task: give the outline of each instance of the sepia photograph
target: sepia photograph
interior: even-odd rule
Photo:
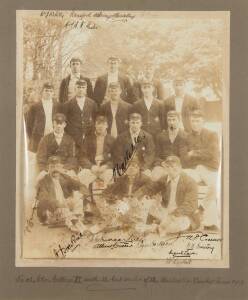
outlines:
[[[17,29],[16,54],[17,61],[16,130],[17,151],[16,156],[16,266],[61,266],[65,267],[96,266],[229,268],[229,42],[230,12],[172,11],[83,11],[16,10]]]

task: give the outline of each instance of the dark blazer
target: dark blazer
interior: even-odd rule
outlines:
[[[37,210],[37,215],[41,222],[46,221],[46,210],[53,212],[58,208],[58,204],[56,198],[55,190],[53,181],[51,175],[47,174],[39,181],[36,188],[37,192],[36,193],[36,197],[38,201]],[[64,197],[66,199],[71,196],[72,196],[73,192],[79,190],[83,193],[87,194],[88,192],[87,188],[79,182],[66,175],[61,174],[59,179],[61,187],[63,191]]]
[[[159,100],[164,100],[165,98],[165,92],[164,87],[161,81],[157,79],[155,79],[153,80],[154,92],[153,91],[154,98],[155,98]],[[135,81],[133,85],[133,93],[136,101],[137,101],[143,98],[143,95],[141,87],[141,83],[139,81]]]
[[[44,135],[45,125],[46,120],[45,119],[45,114],[41,100],[40,102],[35,103],[32,105],[27,113],[26,118],[26,129],[29,140],[29,150],[33,152],[37,152],[38,145],[41,139]],[[59,112],[61,112],[61,105],[55,101],[53,101],[53,108],[52,113],[53,115]]]
[[[187,133],[191,131],[190,119],[190,114],[192,110],[199,109],[201,108],[198,100],[189,95],[185,95],[182,107],[182,120],[184,127],[184,129]],[[167,98],[164,103],[163,106],[163,125],[164,129],[168,129],[167,119],[167,115],[168,111],[172,110],[176,110],[175,103],[175,96],[170,96],[172,97]]]
[[[96,136],[95,134],[91,134],[86,136],[81,146],[78,159],[79,163],[82,168],[90,169],[92,166],[96,164],[95,158],[96,154]],[[112,155],[113,157],[113,146],[115,139],[111,136],[108,133],[105,137],[104,141],[103,150],[103,162],[100,164],[103,165],[107,164],[109,168],[113,167]]]
[[[145,103],[143,99],[134,103],[131,109],[132,111],[139,112],[142,116],[142,120],[143,126],[142,124],[142,129],[149,133],[153,136],[155,137],[158,133],[162,131],[162,105],[160,101],[156,99],[153,99],[153,102],[150,108],[150,110],[148,110]]]
[[[37,156],[36,155],[38,166],[40,171],[49,169],[48,168],[48,161],[49,157],[54,156],[59,156],[61,159],[62,163],[66,169],[72,169],[76,170],[77,166],[77,161],[75,155],[75,143],[73,139],[68,135],[64,133],[61,143],[58,145],[55,138],[54,133],[50,133],[42,138],[40,142],[38,147]]]
[[[128,196],[129,191],[130,181],[129,177],[125,174],[124,176],[118,177],[114,183],[110,185],[103,191],[102,196],[106,199],[110,201],[112,201],[116,199],[121,199],[126,196]],[[139,173],[135,178],[132,184],[132,195],[141,188],[152,183],[151,179],[147,176],[143,174]]]
[[[85,135],[91,133],[94,129],[94,124],[95,118],[97,111],[97,106],[95,102],[91,99],[86,97],[84,105],[82,112],[77,103],[76,96],[69,101],[65,103],[63,107],[63,111],[66,116],[67,120],[67,125],[65,129],[68,134],[73,138],[75,142],[77,147],[81,147],[80,146]]]
[[[198,188],[196,182],[189,176],[182,172],[179,179],[177,187],[176,196],[176,201],[177,207],[175,213],[180,216],[186,215],[186,216],[190,217],[192,224],[196,225],[195,222],[199,226],[199,221],[198,214],[196,213],[198,206]],[[170,196],[170,185],[167,181],[167,176],[160,178],[158,182],[154,182],[149,185],[144,186],[137,192],[137,196],[141,196],[145,195],[149,196],[153,196],[160,193],[162,197],[162,205],[166,208],[168,207]]]
[[[139,136],[140,138],[140,142],[136,144],[135,149],[135,153],[138,157],[141,167],[142,170],[150,169],[151,168],[154,161],[155,151],[155,147],[152,136],[148,133],[143,130],[142,129]],[[132,141],[130,133],[130,131],[128,130],[117,137],[114,144],[114,165],[118,164],[118,166],[122,164],[126,156],[127,151],[130,152],[132,148]]]
[[[121,102],[119,102],[116,114],[116,119],[117,133],[118,135],[128,129],[128,114],[131,107],[131,105],[127,103],[122,100],[119,101]],[[100,112],[107,116],[108,124],[108,133],[111,133],[111,129],[112,125],[113,117],[111,109],[111,104],[109,100],[107,103],[102,104],[100,108]]]
[[[69,75],[61,81],[59,92],[59,101],[60,103],[64,103],[68,101],[69,100],[68,97],[68,91],[70,80],[71,75]],[[90,79],[81,75],[80,74],[80,79],[82,79],[86,81],[87,83],[87,96],[92,99],[93,99],[93,88]]]
[[[203,165],[211,169],[216,170],[218,169],[220,162],[220,153],[218,137],[217,133],[204,128],[200,131],[200,135],[195,134],[197,133],[192,132],[188,135],[187,140],[187,147],[188,151],[194,150],[194,156],[186,156],[186,166],[189,168],[193,168],[199,165]]]
[[[106,94],[108,83],[108,74],[105,74],[97,78],[94,89],[94,100],[99,104],[97,105],[101,105],[103,101]],[[121,98],[125,101],[129,103],[133,103],[135,100],[133,96],[132,86],[128,77],[124,75],[120,74],[119,74],[118,78],[119,84],[120,82],[122,92],[121,94]]]
[[[165,160],[168,156],[174,155],[179,157],[181,161],[182,166],[184,167],[184,164],[185,158],[187,154],[187,135],[183,130],[179,130],[179,131],[173,143],[170,142],[168,129],[158,134],[156,138],[156,158],[154,164],[156,166],[161,165],[161,162]]]

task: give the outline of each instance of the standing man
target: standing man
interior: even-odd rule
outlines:
[[[94,100],[100,105],[108,100],[108,90],[109,84],[114,82],[118,82],[120,83],[121,91],[121,95],[120,95],[123,100],[129,103],[133,103],[134,100],[132,91],[132,87],[129,78],[125,75],[120,74],[119,69],[120,59],[112,56],[113,57],[109,57],[107,62],[108,64],[108,72],[105,74],[97,78],[94,89]]]
[[[168,156],[175,156],[179,157],[181,162],[182,166],[184,166],[184,161],[187,154],[187,135],[183,130],[179,128],[180,119],[180,115],[175,111],[169,111],[167,114],[168,129],[158,134],[156,138],[156,158],[154,163],[154,167],[152,173],[152,181],[156,181],[163,176],[165,171],[161,164],[162,162],[166,160]]]
[[[154,160],[155,150],[155,146],[151,135],[145,131],[141,129],[142,125],[142,118],[141,113],[131,112],[129,116],[129,129],[123,133],[118,136],[115,142],[114,147],[114,174],[119,175],[125,173],[125,172],[130,161],[133,159],[134,155],[138,157],[138,160],[141,167],[141,171],[147,176],[151,176],[151,168]]]
[[[139,112],[142,117],[142,123],[143,121],[142,129],[143,129],[154,137],[160,132],[162,131],[162,105],[160,101],[154,98],[153,93],[154,90],[153,83],[149,81],[145,80],[141,83],[142,94],[143,92],[143,98],[133,104],[132,110]]]
[[[99,178],[103,180],[106,186],[110,182],[113,176],[113,170],[112,172],[113,165],[112,154],[113,150],[114,138],[107,133],[107,129],[108,125],[106,116],[101,115],[97,115],[95,123],[95,132],[89,135],[87,135],[80,149],[79,156],[79,162],[81,170],[78,175],[82,183],[88,187],[95,179]]]
[[[60,86],[59,95],[59,101],[60,103],[64,103],[66,102],[75,96],[75,85],[77,81],[81,79],[86,81],[87,83],[87,97],[93,99],[93,90],[92,85],[90,79],[86,77],[81,74],[82,62],[80,58],[75,57],[70,60],[70,75],[63,79]]]
[[[42,137],[53,131],[53,126],[52,119],[55,113],[59,112],[60,108],[59,104],[53,99],[54,93],[54,89],[53,85],[49,83],[45,83],[43,86],[42,91],[41,101],[33,104],[30,108],[27,114],[26,121],[26,127],[27,133],[29,140],[29,151],[36,153],[38,148],[39,143]]]
[[[67,120],[66,132],[73,138],[76,144],[77,149],[79,149],[84,138],[87,134],[91,133],[94,128],[94,124],[95,116],[97,112],[97,106],[95,102],[91,99],[86,96],[87,90],[87,84],[86,80],[77,80],[75,88],[76,95],[69,101],[64,104],[63,110]]]
[[[168,156],[166,160],[162,164],[165,169],[165,175],[158,181],[143,187],[135,194],[139,197],[146,195],[150,197],[160,193],[162,197],[162,201],[160,209],[156,210],[156,215],[152,215],[160,220],[159,231],[161,236],[165,236],[168,234],[181,232],[190,229],[195,230],[200,226],[200,221],[198,211],[198,203],[197,199],[198,193],[196,182],[189,176],[182,172],[181,164],[179,158],[175,156]]]
[[[197,182],[204,182],[208,188],[206,196],[202,204],[204,209],[203,216],[203,224],[206,230],[217,230],[219,225],[217,205],[217,186],[221,184],[218,179],[218,172],[220,161],[220,148],[217,134],[214,132],[204,128],[204,121],[202,111],[196,110],[192,112],[190,119],[192,131],[187,138],[187,143],[188,151],[186,157],[186,163],[187,169],[184,171]]]
[[[144,74],[144,78],[148,81],[153,83],[154,88],[153,92],[154,98],[158,99],[159,100],[164,100],[165,98],[165,93],[163,83],[162,84],[161,80],[157,79],[154,77],[155,69],[153,64],[146,64],[145,67]],[[136,100],[139,100],[143,98],[141,83],[142,82],[138,81],[133,84],[133,92]]]
[[[164,111],[163,116],[167,116],[168,111],[173,110],[177,111],[179,113],[180,117],[180,128],[185,130],[186,132],[190,132],[191,130],[190,119],[190,115],[193,109],[199,109],[199,105],[197,100],[191,96],[186,94],[185,91],[185,82],[183,78],[176,78],[173,82],[174,91],[174,95],[170,97],[165,100],[163,109]],[[166,129],[168,128],[168,124],[166,118],[164,121],[164,128]]]
[[[121,99],[120,94],[121,96],[121,87],[119,82],[114,82],[109,84],[109,95],[110,101],[107,102],[101,105],[100,110],[101,112],[107,116],[108,124],[108,133],[115,138],[120,134],[128,129],[128,116],[129,110],[132,106]]]
[[[50,157],[55,156],[59,157],[63,166],[65,170],[70,171],[76,171],[77,167],[77,163],[75,155],[75,143],[69,135],[64,132],[64,128],[66,127],[66,119],[64,115],[60,113],[56,113],[53,118],[53,132],[46,135],[40,141],[37,153],[37,160],[39,171],[45,173],[48,169],[48,162]]]

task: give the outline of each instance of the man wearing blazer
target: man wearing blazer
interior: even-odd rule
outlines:
[[[79,199],[73,196],[74,192],[79,192],[79,193],[88,195],[88,191],[86,187],[82,185],[79,181],[71,178],[71,177],[64,173],[64,168],[62,167],[60,158],[56,156],[51,156],[48,161],[48,172],[38,183],[36,187],[36,197],[38,201],[37,208],[37,215],[40,221],[45,224],[49,224],[49,220],[54,213],[59,210],[61,211],[69,208],[72,212],[83,215],[83,202],[81,198]]]
[[[91,133],[94,129],[94,121],[97,111],[97,106],[95,102],[91,99],[86,96],[87,86],[87,82],[84,80],[77,80],[75,90],[77,95],[63,105],[63,111],[66,117],[67,121],[67,125],[65,130],[74,140],[76,144],[77,149],[79,149],[84,138],[87,134]]]
[[[141,167],[141,171],[147,176],[151,176],[151,170],[154,159],[155,151],[155,147],[152,136],[141,128],[142,126],[142,117],[140,113],[130,112],[129,117],[129,129],[118,136],[115,142],[114,147],[114,175],[118,177],[125,173],[127,167],[129,162],[133,157],[134,155],[138,157],[139,163]]]
[[[164,131],[160,133],[156,136],[156,158],[154,162],[154,167],[152,173],[152,181],[156,181],[163,176],[165,171],[161,164],[167,157],[173,155],[179,157],[182,165],[184,168],[184,161],[187,154],[187,134],[183,130],[179,128],[179,123],[180,117],[178,112],[174,111],[169,111],[167,114],[168,130]]]
[[[79,172],[78,176],[83,184],[87,186],[98,178],[102,179],[107,186],[113,177],[113,158],[112,160],[113,150],[114,138],[106,132],[108,127],[107,118],[103,115],[99,114],[96,118],[95,125],[95,132],[92,133],[86,136],[81,146],[78,158],[79,163],[81,171]]]
[[[27,114],[26,121],[26,129],[29,141],[29,151],[36,153],[38,148],[39,143],[42,137],[47,134],[53,131],[52,119],[55,114],[61,110],[60,106],[53,98],[54,93],[54,89],[53,85],[49,83],[44,83],[42,90],[42,96],[41,101],[33,104],[30,108]]]
[[[190,120],[192,129],[192,131],[187,138],[187,153],[185,159],[187,169],[184,171],[197,182],[201,182],[205,183],[208,189],[204,201],[201,203],[204,209],[203,216],[203,225],[206,230],[218,230],[220,219],[219,221],[217,201],[220,201],[220,195],[217,196],[217,186],[221,184],[219,180],[218,172],[220,163],[220,147],[217,133],[204,128],[204,116],[202,111],[198,110],[194,110],[191,114]]]
[[[159,100],[164,100],[165,98],[165,92],[163,84],[161,81],[161,80],[155,78],[154,76],[155,70],[153,65],[151,64],[146,64],[145,67],[144,75],[145,79],[153,83],[154,90],[153,91],[153,97]],[[136,100],[137,101],[143,98],[141,83],[142,82],[138,81],[133,83],[133,93]]]
[[[131,107],[131,105],[122,100],[121,99],[120,94],[121,96],[121,87],[119,82],[114,82],[109,84],[109,94],[110,100],[107,102],[101,105],[100,110],[101,112],[107,116],[108,124],[108,133],[112,135],[115,138],[123,132],[127,130],[128,128],[128,114]]]
[[[163,165],[166,170],[165,176],[158,181],[143,187],[136,193],[137,198],[146,195],[151,197],[157,194],[160,194],[162,198],[161,207],[157,212],[156,218],[160,219],[160,224],[158,228],[161,236],[163,236],[167,234],[181,232],[189,229],[196,230],[200,224],[198,209],[198,203],[197,199],[198,195],[198,191],[196,182],[182,171],[180,160],[177,156],[169,156],[163,163]]]
[[[85,80],[87,83],[87,97],[93,99],[93,90],[92,85],[90,79],[80,74],[80,71],[82,66],[82,62],[80,58],[75,57],[70,60],[70,66],[71,74],[67,76],[67,77],[63,79],[60,85],[59,94],[59,101],[60,103],[64,103],[66,102],[75,96],[75,87],[76,81],[80,80]]]
[[[185,83],[184,79],[179,77],[175,79],[173,83],[174,91],[174,95],[166,99],[163,105],[163,116],[165,116],[164,120],[163,121],[163,125],[164,129],[167,129],[168,127],[167,119],[166,118],[168,111],[173,110],[177,111],[179,113],[180,117],[180,128],[185,130],[187,132],[191,132],[190,117],[191,112],[195,109],[199,109],[199,103],[196,99],[189,95],[185,94]]]
[[[134,100],[132,91],[132,87],[129,79],[126,75],[120,74],[119,69],[119,67],[120,59],[116,57],[109,57],[108,60],[108,73],[105,74],[97,78],[94,89],[94,100],[98,103],[99,107],[104,101],[105,103],[108,99],[108,88],[110,83],[114,82],[118,82],[120,83],[121,91],[121,99],[129,103],[133,103]]]
[[[154,88],[152,82],[145,80],[143,80],[141,84],[142,91],[143,95],[143,99],[140,100],[134,103],[131,109],[133,111],[138,112],[141,114],[142,118],[142,129],[149,133],[150,134],[154,137],[160,132],[162,131],[162,105],[160,101],[154,98],[153,93]]]
[[[69,135],[64,132],[64,129],[66,125],[66,119],[64,115],[58,112],[53,118],[53,128],[54,128],[53,132],[46,135],[42,138],[39,144],[36,159],[37,157],[37,161],[38,167],[40,172],[46,173],[48,169],[48,162],[50,157],[55,156],[59,156],[65,170],[72,171],[76,171],[77,167],[77,162],[75,154],[75,143],[73,139]]]

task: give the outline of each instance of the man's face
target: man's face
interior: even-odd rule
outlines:
[[[108,127],[108,126],[107,122],[97,122],[97,120],[95,126],[96,132],[98,135],[102,135],[105,134]]]
[[[54,93],[53,89],[48,88],[44,88],[42,94],[42,98],[46,100],[51,100],[53,97]]]
[[[64,129],[66,125],[66,124],[65,122],[61,122],[53,121],[53,127],[54,131],[56,134],[60,134],[64,133]]]
[[[130,131],[133,133],[138,133],[140,131],[142,124],[142,123],[141,119],[136,119],[138,120],[130,120],[129,123]]]
[[[62,166],[60,163],[53,163],[49,164],[49,166],[48,171],[50,175],[54,178],[58,178],[60,175],[60,173]]]
[[[176,81],[173,83],[174,89],[174,93],[175,91],[176,96],[183,96],[184,92],[185,86],[183,81]]]
[[[203,127],[203,118],[199,116],[200,117],[193,117],[193,115],[190,119],[191,123],[191,127],[193,131],[198,132],[200,132]]]
[[[71,71],[73,74],[78,73],[80,73],[81,66],[81,62],[79,61],[72,61],[70,65]]]
[[[170,178],[171,177],[173,179],[177,177],[180,173],[181,172],[181,168],[178,164],[174,163],[176,164],[167,164],[165,168]]]
[[[154,74],[154,68],[151,66],[147,67],[146,66],[145,73],[146,78],[151,80],[153,78]]]
[[[85,85],[76,85],[75,88],[76,96],[78,97],[82,97],[86,95],[87,90],[87,86]]]
[[[112,72],[117,72],[119,67],[119,63],[118,60],[110,60],[108,61],[109,71]]]
[[[110,87],[109,90],[109,95],[111,100],[116,101],[114,100],[119,100],[121,92],[121,91],[120,87]]]
[[[142,88],[142,92],[145,98],[149,98],[153,97],[153,86],[151,85],[142,85],[141,90]]]
[[[174,130],[178,128],[179,128],[179,120],[177,116],[168,116],[167,118],[168,126],[170,130]]]

